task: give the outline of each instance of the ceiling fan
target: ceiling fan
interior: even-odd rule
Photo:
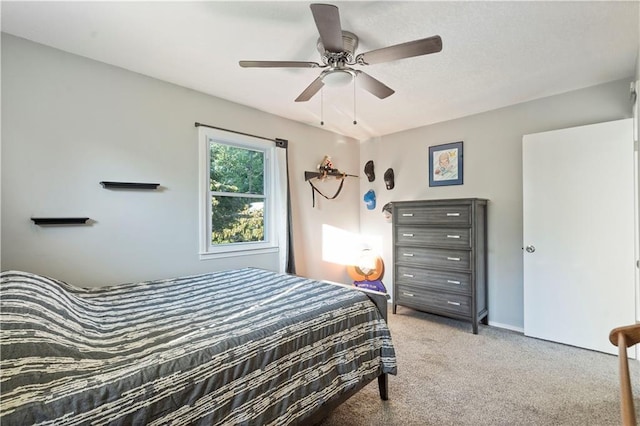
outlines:
[[[394,90],[390,88],[383,83],[362,71],[352,68],[353,65],[363,66],[386,62],[438,52],[442,50],[442,41],[439,35],[386,47],[355,55],[358,44],[358,37],[351,32],[342,30],[340,22],[339,12],[336,6],[328,4],[311,4],[310,7],[320,36],[317,45],[323,64],[301,61],[239,61],[239,66],[247,68],[324,68],[320,74],[294,101],[299,102],[309,101],[326,83],[332,82],[357,80],[359,85],[377,97],[383,99],[393,94]]]

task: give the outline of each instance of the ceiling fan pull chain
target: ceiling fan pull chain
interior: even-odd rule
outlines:
[[[321,91],[321,121],[320,123],[322,127],[324,124],[323,116],[324,116],[323,112],[324,96],[324,88],[322,88]]]
[[[356,125],[357,125],[356,116],[356,78],[354,75],[353,80],[353,119],[354,117],[353,124]]]

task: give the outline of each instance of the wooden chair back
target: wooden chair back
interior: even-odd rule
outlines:
[[[629,371],[629,364],[626,350],[640,342],[640,324],[636,324],[627,326],[617,327],[610,332],[609,339],[613,345],[618,346],[619,356],[620,386],[621,388],[621,410],[622,422],[624,426],[636,426],[636,416]]]

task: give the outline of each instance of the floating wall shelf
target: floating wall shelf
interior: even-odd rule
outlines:
[[[85,224],[90,219],[87,217],[59,217],[55,218],[49,217],[44,218],[30,218],[36,225],[70,225]]]
[[[117,189],[149,189],[153,190],[157,189],[160,184],[156,183],[148,183],[126,182],[102,181],[100,183],[104,188]]]

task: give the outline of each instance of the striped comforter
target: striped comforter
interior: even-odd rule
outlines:
[[[308,279],[248,268],[172,279],[88,289],[76,287],[57,280],[22,272],[2,272],[0,287],[0,421],[3,426],[35,424],[75,425],[86,424],[176,424],[281,425],[302,423],[321,406],[336,399],[362,382],[384,373],[396,373],[395,353],[387,326],[374,304],[361,292]]]

